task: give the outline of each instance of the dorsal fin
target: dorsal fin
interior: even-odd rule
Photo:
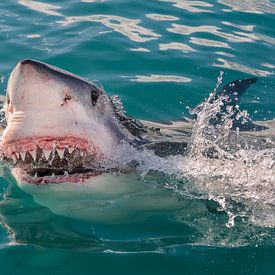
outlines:
[[[236,103],[239,99],[242,94],[253,84],[257,81],[257,78],[255,77],[253,78],[248,78],[244,79],[236,80],[225,85],[217,92],[217,95],[223,95],[228,96],[231,103]]]
[[[231,106],[231,111],[232,113],[231,118],[233,123],[232,128],[233,129],[239,128],[239,130],[244,131],[259,131],[268,129],[267,127],[259,125],[254,124],[250,118],[245,118],[244,121],[237,119],[238,113],[239,115],[239,110],[237,106],[243,93],[252,85],[257,81],[257,77],[252,77],[254,78],[249,78],[236,80],[229,83],[225,85],[217,92],[216,97],[221,96],[225,96],[224,105],[221,109],[219,114],[217,114],[215,119],[211,122],[217,123],[217,120],[221,120],[222,114],[226,112],[226,108],[228,105]]]
[[[248,78],[246,79],[242,79],[233,81],[225,85],[219,90],[217,92],[215,98],[214,96],[214,100],[218,100],[216,99],[221,96],[225,98],[223,101],[224,105],[224,106],[221,107],[220,111],[217,115],[217,119],[218,117],[220,119],[223,114],[228,112],[227,111],[227,107],[230,106],[231,108],[230,107],[232,114],[231,119],[233,119],[233,124],[235,119],[236,121],[236,116],[239,112],[238,106],[237,106],[243,93],[253,84],[257,81],[257,78]]]

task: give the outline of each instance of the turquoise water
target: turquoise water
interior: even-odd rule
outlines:
[[[244,77],[258,76],[259,80],[242,98],[242,108],[247,109],[254,120],[270,120],[275,117],[274,98],[275,40],[274,30],[275,22],[275,3],[271,0],[250,0],[238,1],[232,0],[204,1],[160,0],[144,1],[109,0],[57,1],[7,0],[0,3],[1,46],[0,63],[1,94],[4,94],[9,72],[21,58],[31,58],[43,61],[73,72],[90,80],[98,80],[110,96],[118,93],[128,114],[136,118],[161,122],[177,121],[189,114],[187,107],[196,107],[215,87],[217,78],[222,70],[224,83]],[[259,206],[255,204],[242,216],[238,216],[233,227],[227,227],[228,213],[216,210],[216,204],[191,197],[183,211],[168,213],[144,213],[139,223],[109,224],[93,223],[56,214],[50,209],[35,202],[31,196],[19,189],[8,171],[3,171],[0,186],[1,202],[0,215],[2,226],[0,233],[0,252],[1,274],[181,274],[275,274],[274,222],[263,219],[265,208],[254,217],[255,223],[247,222],[249,213]],[[239,205],[233,204],[233,212],[238,210]],[[200,204],[208,206],[205,212]],[[172,197],[176,190],[169,190]],[[274,198],[268,197],[271,205]]]

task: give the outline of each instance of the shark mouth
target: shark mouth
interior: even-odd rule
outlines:
[[[74,137],[63,137],[61,138],[45,137],[39,138],[26,138],[17,140],[7,144],[2,144],[1,153],[2,151],[2,159],[10,164],[14,167],[15,176],[22,181],[33,184],[73,182],[84,182],[89,178],[94,177],[103,173],[103,169],[100,163],[104,160],[105,157],[98,148],[90,144],[87,140]]]

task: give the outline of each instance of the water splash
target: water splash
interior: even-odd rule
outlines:
[[[217,201],[220,205],[220,211],[225,211],[228,215],[227,227],[234,227],[234,221],[236,217],[241,217],[248,220],[254,224],[261,226],[275,227],[275,203],[274,164],[275,148],[261,149],[249,144],[245,138],[241,134],[238,128],[234,131],[231,130],[233,122],[232,114],[237,111],[237,115],[233,119],[239,119],[244,124],[249,118],[246,111],[240,111],[238,104],[234,107],[227,105],[227,99],[225,95],[217,96],[217,90],[222,81],[222,72],[218,79],[216,87],[205,102],[204,102],[193,111],[197,117],[192,133],[188,156],[179,163],[180,173],[188,177],[192,178],[193,188],[204,197],[208,199]]]
[[[254,142],[252,146],[246,136],[237,129],[232,131],[233,120],[239,120],[241,126],[249,120],[249,114],[245,111],[241,111],[238,105],[232,106],[226,95],[219,95],[218,91],[222,82],[223,72],[220,72],[216,86],[213,91],[203,103],[194,109],[193,113],[196,117],[188,147],[188,152],[186,156],[173,156],[162,158],[155,155],[149,150],[140,151],[124,143],[119,149],[117,156],[124,165],[134,160],[144,182],[150,183],[155,182],[156,186],[174,190],[182,196],[194,199],[204,199],[217,202],[220,206],[217,210],[226,213],[228,217],[226,227],[234,227],[237,218],[247,223],[262,227],[275,228],[275,175],[274,170],[275,148],[271,140],[268,148],[255,145],[259,138],[256,132],[249,132]],[[267,141],[269,137],[261,133]],[[154,179],[152,182],[152,174]]]

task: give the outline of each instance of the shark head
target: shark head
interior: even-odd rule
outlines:
[[[125,136],[124,132],[117,120],[112,102],[102,89],[75,75],[44,63],[32,60],[24,60],[19,62],[13,70],[8,81],[6,101],[4,108],[7,121],[7,126],[2,134],[1,143],[1,150],[4,159],[11,160],[22,176],[36,183],[51,181],[63,182],[65,176],[67,181],[74,181],[101,173],[99,167],[102,160],[106,159]],[[47,179],[54,174],[55,178]]]

